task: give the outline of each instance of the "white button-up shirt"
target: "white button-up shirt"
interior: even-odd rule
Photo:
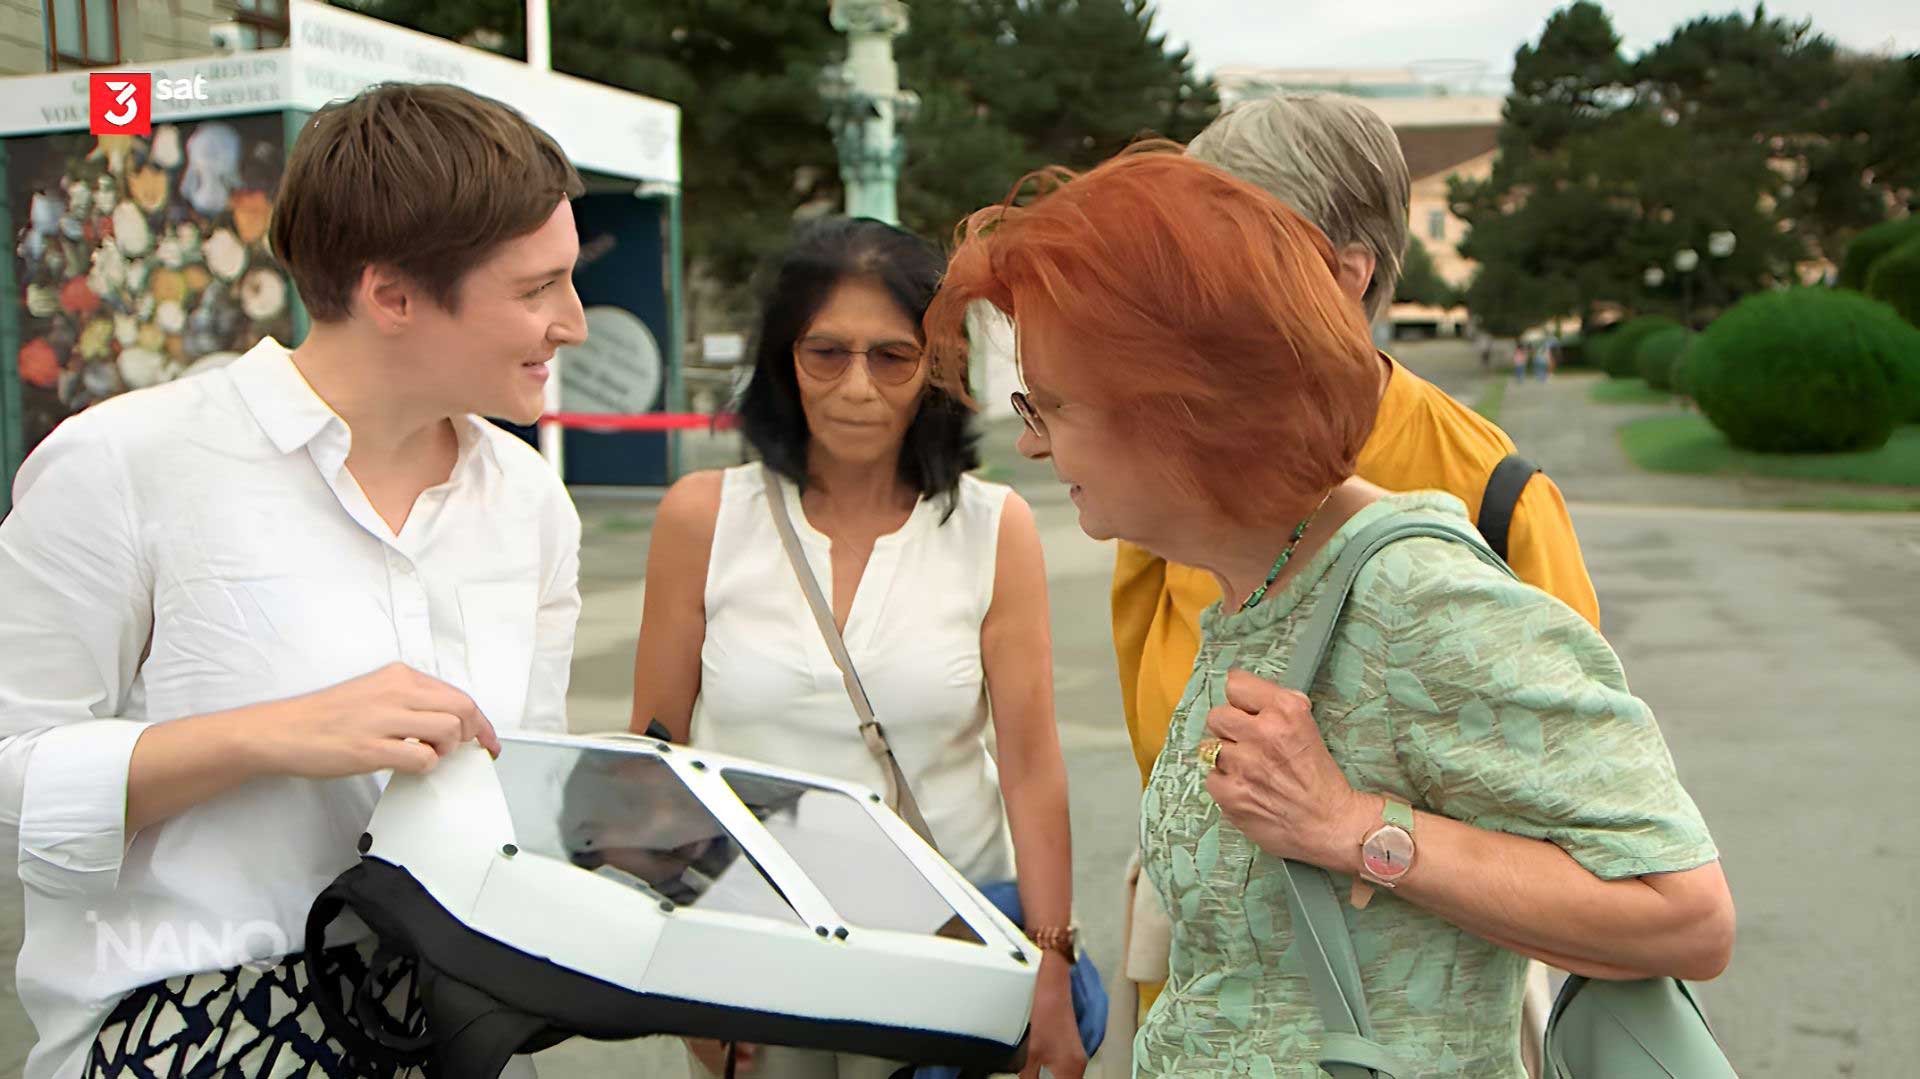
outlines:
[[[329,687],[399,661],[465,690],[495,726],[561,729],[578,606],[579,519],[561,483],[528,445],[474,416],[456,422],[460,451],[449,481],[422,493],[398,536],[381,520],[346,467],[351,432],[305,382],[282,345],[267,339],[226,369],[110,400],[64,422],[25,463],[15,481],[15,508],[0,527],[0,835],[16,832],[26,921],[17,992],[39,1035],[25,1079],[78,1076],[100,1022],[125,993],[148,982],[301,951],[308,907],[321,889],[350,865],[385,777],[259,779],[130,836],[125,834],[129,757],[147,725],[288,698]]]

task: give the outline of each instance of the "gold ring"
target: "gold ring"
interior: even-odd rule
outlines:
[[[1210,771],[1218,770],[1218,759],[1224,747],[1223,741],[1216,738],[1203,739],[1198,745],[1196,753],[1198,760]]]

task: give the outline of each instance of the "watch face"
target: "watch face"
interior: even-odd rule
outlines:
[[[1379,829],[1369,836],[1363,845],[1362,853],[1365,870],[1368,875],[1383,882],[1393,882],[1410,870],[1414,854],[1413,838],[1404,829],[1389,825]]]

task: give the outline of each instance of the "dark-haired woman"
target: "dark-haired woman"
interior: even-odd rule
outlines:
[[[766,483],[770,472],[875,711],[943,855],[970,880],[986,881],[1018,876],[1028,936],[1064,944],[1045,953],[1034,1008],[1028,1076],[1044,1064],[1058,1079],[1078,1079],[1085,1065],[1070,999],[1070,849],[1065,772],[1053,719],[1050,631],[1041,547],[1030,508],[1016,493],[968,474],[978,464],[969,406],[932,380],[919,328],[945,265],[932,245],[878,221],[834,219],[806,225],[781,263],[763,304],[752,377],[741,405],[742,428],[762,462],[687,476],[663,498],[654,527],[636,664],[633,727],[660,721],[675,739],[886,789],[886,774],[864,741],[839,673],[782,545]],[[769,1079],[888,1076],[898,1064],[848,1055],[763,1047],[744,1051],[742,1071]],[[704,1042],[694,1054],[710,1072],[723,1070],[720,1046]],[[986,746],[989,720],[998,745],[997,762]]]

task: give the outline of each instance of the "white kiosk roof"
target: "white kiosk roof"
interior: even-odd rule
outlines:
[[[206,100],[154,100],[154,121],[160,123],[235,114],[314,109],[383,81],[434,81],[452,83],[512,105],[553,136],[577,167],[642,181],[680,183],[678,106],[567,75],[534,69],[521,62],[309,0],[291,0],[289,48],[153,63],[125,63],[109,70],[151,72],[156,80],[206,77]],[[88,72],[76,71],[0,79],[0,137],[85,129],[88,125]]]

